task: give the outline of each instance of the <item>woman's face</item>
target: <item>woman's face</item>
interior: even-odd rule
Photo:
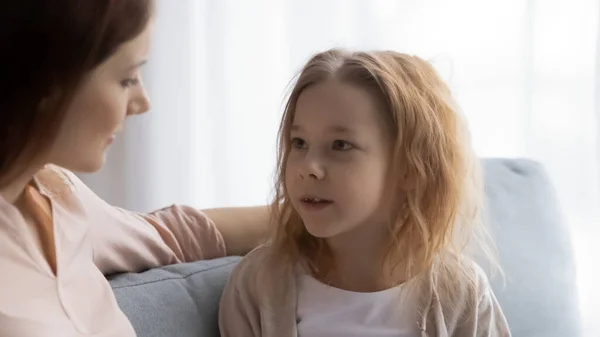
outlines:
[[[50,153],[49,162],[77,172],[94,172],[101,168],[105,159],[105,151],[122,129],[125,120],[128,116],[141,114],[149,110],[149,101],[142,80],[139,68],[146,61],[149,50],[152,26],[150,23],[142,33],[135,38],[121,45],[117,51],[103,63],[93,69],[77,91],[69,108],[64,121]]]

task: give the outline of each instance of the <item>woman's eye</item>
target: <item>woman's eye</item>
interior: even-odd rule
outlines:
[[[299,138],[292,138],[291,143],[292,147],[298,149],[302,149],[306,148],[306,142],[303,140]]]
[[[354,146],[348,142],[343,140],[335,140],[333,143],[333,149],[337,151],[346,151],[350,150],[354,148]]]
[[[121,82],[121,86],[125,88],[126,88],[138,85],[139,83],[139,79],[137,78],[128,78],[130,79],[126,79],[122,81]]]

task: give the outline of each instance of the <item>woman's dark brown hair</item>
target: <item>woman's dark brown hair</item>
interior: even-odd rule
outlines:
[[[142,32],[150,19],[154,7],[153,0],[2,0],[0,6],[0,187],[6,185],[53,143],[64,118],[68,106],[77,88],[91,70],[111,56],[121,44],[134,38]]]

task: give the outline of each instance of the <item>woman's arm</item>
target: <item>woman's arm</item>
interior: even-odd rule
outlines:
[[[266,241],[268,236],[271,219],[270,207],[266,206],[259,206],[255,207],[219,208],[202,210],[213,221],[215,226],[224,238],[226,250],[228,255],[244,255]]]
[[[266,207],[238,208],[224,208],[210,210],[206,213],[192,207],[175,205],[149,213],[137,213],[114,207],[105,202],[92,191],[71,172],[57,167],[53,167],[54,175],[58,175],[72,186],[71,192],[56,199],[70,215],[66,218],[72,218],[88,228],[88,235],[92,244],[94,261],[100,270],[105,274],[124,272],[134,272],[169,264],[216,258],[228,255],[237,255],[246,253],[260,243],[268,224],[268,212]],[[52,191],[57,186],[46,186]],[[51,179],[52,183],[61,179]],[[238,229],[243,234],[237,234]]]

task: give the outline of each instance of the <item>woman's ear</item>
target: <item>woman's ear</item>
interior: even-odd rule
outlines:
[[[49,93],[38,103],[38,107],[37,107],[39,111],[44,111],[48,109],[56,109],[59,102],[62,97],[63,93],[63,91],[59,88],[55,86],[53,86]]]

